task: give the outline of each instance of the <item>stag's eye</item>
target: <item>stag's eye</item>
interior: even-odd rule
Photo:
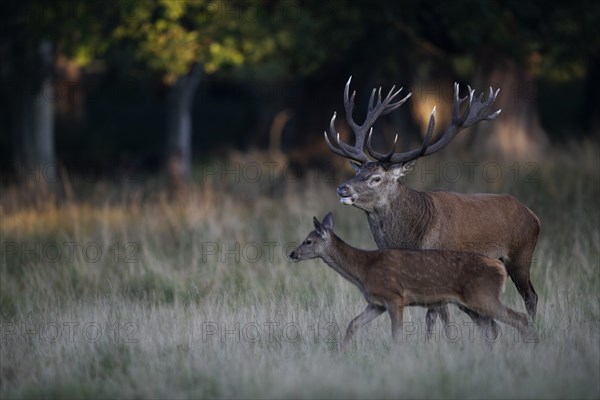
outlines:
[[[372,178],[371,181],[371,182],[375,183],[379,183],[381,181],[381,177],[380,176],[376,176]]]

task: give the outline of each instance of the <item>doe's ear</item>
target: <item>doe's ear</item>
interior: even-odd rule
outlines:
[[[355,172],[359,172],[362,167],[362,165],[354,161],[350,160],[350,164],[353,169]]]
[[[333,217],[331,212],[329,212],[324,218],[322,224],[325,228],[332,230],[333,228]]]
[[[405,163],[395,164],[391,166],[390,166],[389,170],[394,176],[397,179],[408,174],[409,173],[413,170],[417,160],[413,160]]]
[[[316,217],[313,217],[313,222],[315,229],[316,233],[322,236],[324,231],[323,225],[320,223]]]
[[[325,239],[325,227],[321,224],[317,218],[318,217],[313,217],[313,223],[315,226],[315,232],[317,232],[317,235],[321,236],[321,238]]]

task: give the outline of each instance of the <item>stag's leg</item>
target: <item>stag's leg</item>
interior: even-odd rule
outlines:
[[[518,312],[502,304],[499,299],[492,299],[482,306],[477,305],[472,308],[479,313],[507,324],[517,329],[520,333],[524,341],[532,341],[537,342],[537,334],[530,323],[526,314]]]
[[[382,306],[374,305],[370,303],[362,313],[352,320],[348,327],[342,344],[344,347],[348,345],[352,337],[357,330],[361,327],[370,322],[387,310]]]
[[[535,320],[538,298],[538,296],[530,280],[530,270],[533,253],[535,246],[535,241],[533,244],[521,249],[519,253],[512,257],[506,266],[509,275],[513,281],[518,291],[525,303],[526,309],[531,318]]]
[[[388,309],[389,314],[391,319],[392,337],[395,343],[399,343],[401,338],[403,319],[403,314],[404,304],[392,304]]]
[[[447,328],[449,321],[449,314],[447,305],[441,305],[443,306],[431,307],[429,308],[426,314],[426,330],[427,328],[426,337],[428,341],[432,334],[435,323],[438,316],[439,315],[445,329]],[[445,333],[448,335],[448,332]]]
[[[493,319],[486,316],[480,314],[468,308],[458,304],[459,309],[466,313],[477,326],[480,332],[484,335],[486,339],[490,341],[494,341],[498,338],[499,334],[499,328],[497,323]]]

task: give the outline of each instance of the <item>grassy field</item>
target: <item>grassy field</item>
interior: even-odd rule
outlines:
[[[599,147],[587,144],[549,153],[547,161],[536,163],[480,163],[475,166],[458,159],[434,158],[421,161],[407,184],[420,189],[445,188],[463,192],[512,193],[540,216],[542,229],[532,269],[532,280],[540,297],[536,324],[540,343],[524,343],[504,324],[499,340],[490,347],[461,312],[451,306],[454,333],[446,338],[439,327],[432,341],[424,341],[424,308],[411,308],[406,311],[403,344],[392,346],[389,319],[385,314],[358,333],[351,349],[338,351],[338,342],[350,321],[367,305],[357,290],[320,261],[291,264],[285,255],[311,231],[311,218],[333,210],[338,234],[356,247],[375,248],[362,211],[339,204],[334,189],[349,171],[310,172],[301,180],[264,164],[202,165],[196,171],[196,180],[189,192],[176,201],[154,188],[159,183],[147,181],[90,182],[73,178],[61,183],[74,192],[60,206],[32,201],[22,189],[2,187],[1,209],[0,330],[0,397],[7,398],[74,397],[219,397],[562,398],[600,398],[600,213]],[[510,281],[502,301],[523,312],[524,305]]]

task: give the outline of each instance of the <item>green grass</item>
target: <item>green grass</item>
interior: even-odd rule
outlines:
[[[532,269],[532,280],[540,296],[538,315],[539,344],[523,343],[503,324],[501,339],[490,348],[476,331],[471,339],[469,320],[453,307],[450,314],[461,334],[456,340],[444,340],[439,324],[436,341],[423,341],[424,308],[410,308],[405,311],[405,342],[396,347],[391,344],[389,318],[384,315],[360,331],[349,351],[338,351],[338,342],[348,324],[366,305],[357,290],[321,262],[289,263],[284,255],[311,230],[313,214],[320,217],[332,209],[340,237],[361,248],[375,248],[363,212],[338,204],[334,189],[343,177],[327,183],[311,174],[299,181],[224,182],[214,178],[195,186],[179,200],[170,200],[149,182],[130,188],[105,183],[59,206],[41,202],[28,207],[24,192],[14,187],[3,188],[0,204],[2,253],[0,272],[0,394],[1,398],[212,397],[569,398],[600,398],[600,275],[599,148],[590,145],[552,152],[544,162],[535,165],[531,176],[523,172],[524,163],[515,178],[513,163],[498,163],[504,173],[502,179],[488,182],[482,174],[483,162],[470,181],[462,160],[434,158],[420,162],[430,169],[456,161],[466,178],[455,181],[424,179],[419,170],[408,179],[410,186],[423,189],[448,188],[463,192],[510,192],[538,214],[542,229]],[[508,283],[503,302],[523,312],[524,306],[512,283]]]

